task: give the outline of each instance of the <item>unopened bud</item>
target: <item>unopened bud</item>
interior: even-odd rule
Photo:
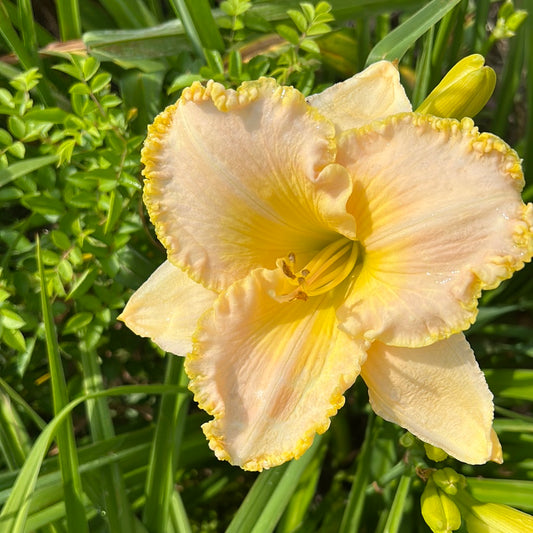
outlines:
[[[448,533],[459,529],[461,525],[461,516],[459,510],[453,501],[442,491],[437,486],[433,480],[433,475],[428,481],[421,497],[421,509],[422,515],[426,523],[434,533]]]
[[[484,65],[484,57],[478,54],[473,54],[459,61],[446,75],[443,79],[418,108],[416,112],[424,114],[429,114],[445,118],[454,118],[461,119],[465,117],[473,117],[486,105],[494,90],[496,82],[496,75],[493,69]]]
[[[453,495],[457,494],[458,490],[464,488],[466,485],[466,481],[463,475],[459,474],[449,467],[434,472],[432,479],[438,487],[440,489],[449,495]]]
[[[440,462],[445,460],[449,455],[443,450],[428,443],[424,443],[424,447],[427,457],[431,460],[436,462]]]

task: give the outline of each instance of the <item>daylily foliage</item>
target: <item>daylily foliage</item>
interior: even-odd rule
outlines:
[[[463,333],[475,319],[480,291],[493,288],[532,258],[533,205],[521,202],[523,178],[518,155],[498,137],[478,131],[471,119],[457,120],[413,113],[394,65],[380,61],[352,78],[306,99],[295,89],[265,78],[243,84],[235,92],[213,82],[194,84],[150,126],[142,157],[145,168],[144,201],[169,258],[132,297],[121,317],[134,332],[151,338],[163,349],[186,357],[186,368],[196,402],[215,418],[203,427],[216,456],[249,470],[262,470],[301,456],[317,434],[327,430],[332,415],[345,403],[343,395],[361,373],[369,389],[370,402],[375,412],[462,461],[474,464],[501,460],[501,448],[492,427],[493,399]]]

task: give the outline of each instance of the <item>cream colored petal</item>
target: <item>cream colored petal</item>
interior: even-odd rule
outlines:
[[[337,328],[332,294],[280,304],[269,295],[279,290],[279,272],[257,269],[249,276],[233,285],[216,301],[211,312],[202,317],[196,336],[193,354],[186,359],[186,371],[191,379],[190,386],[199,405],[216,418],[202,427],[217,457],[248,470],[262,470],[301,456],[311,444],[316,433],[323,433],[329,426],[329,420],[344,403],[343,393],[354,381],[358,375],[363,354],[360,345]]]
[[[319,110],[322,114],[335,123],[338,131],[342,131],[362,126],[372,121],[381,119],[398,113],[411,111],[411,105],[400,82],[399,72],[391,62],[381,61],[371,65],[363,71],[343,82],[335,84],[321,93],[309,97],[307,102]]]
[[[501,461],[501,448],[492,430],[493,410],[492,395],[470,347],[462,334],[458,334],[424,348],[406,348],[390,347],[378,342],[374,343],[368,351],[368,357],[360,373],[368,386],[370,402],[375,412],[380,416],[405,428],[424,441],[445,451],[461,461],[472,464],[481,464],[491,460]]]
[[[145,337],[149,337],[164,350],[179,355],[185,355],[192,350],[192,336],[197,326],[198,319],[213,303],[217,294],[190,279],[183,271],[167,261],[162,264],[140,288],[133,294],[119,318],[133,331],[138,335]]]
[[[353,237],[355,229],[353,217],[347,214],[345,207],[351,191],[351,182],[344,168],[335,164],[336,144],[333,125],[305,102],[303,95],[293,88],[278,86],[274,80],[264,78],[256,82],[245,83],[237,91],[225,90],[221,84],[209,82],[205,88],[198,83],[185,90],[180,100],[157,117],[149,132],[142,155],[146,176],[144,198],[160,239],[166,247],[170,260],[185,269],[193,278],[214,289],[223,289],[256,267],[274,268],[276,259],[291,252],[300,254],[315,253],[339,231]]]
[[[343,308],[339,310],[339,317],[348,333],[378,340],[393,345],[414,347],[428,344],[468,328],[475,318],[478,298],[482,289],[493,288],[530,260],[533,249],[532,238],[533,206],[522,202],[520,192],[523,186],[523,178],[518,157],[503,141],[489,134],[479,134],[470,119],[458,121],[406,113],[346,134],[340,143],[339,162],[347,167],[354,180],[354,192],[348,208],[355,213],[363,260]]]

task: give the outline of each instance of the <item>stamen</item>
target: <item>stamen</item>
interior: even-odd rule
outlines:
[[[306,300],[310,297],[326,293],[344,281],[356,264],[358,255],[358,248],[357,243],[345,237],[341,237],[321,250],[303,269],[296,273],[294,269],[295,259],[293,252],[287,256],[290,265],[283,259],[278,261],[278,265],[289,279],[291,284],[296,286],[294,290],[284,295],[291,301],[296,299]]]

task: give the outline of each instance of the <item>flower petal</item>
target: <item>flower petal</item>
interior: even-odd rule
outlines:
[[[179,355],[185,355],[192,350],[192,336],[197,326],[198,319],[213,303],[217,294],[190,279],[183,271],[166,260],[131,297],[122,313],[118,318],[126,323],[128,327],[138,335],[151,338],[156,344],[164,350]]]
[[[150,128],[142,155],[146,180],[144,198],[160,239],[166,247],[170,261],[184,268],[195,279],[212,288],[221,290],[259,266],[274,268],[276,260],[290,252],[302,254],[317,252],[338,231],[353,238],[355,229],[353,217],[346,212],[346,203],[351,192],[351,182],[344,168],[334,164],[336,149],[333,125],[306,103],[303,95],[293,88],[278,86],[274,80],[264,78],[256,82],[245,83],[237,91],[226,90],[219,83],[209,82],[205,88],[198,83],[185,90],[178,102],[161,113]]]
[[[463,462],[474,464],[482,464],[489,460],[501,461],[501,448],[492,430],[493,410],[492,395],[478,366],[473,353],[463,334],[459,334],[424,348],[404,348],[392,347],[376,342],[371,347],[361,373],[368,387],[370,402],[375,412],[384,419],[399,424],[424,441],[445,451]]]
[[[355,216],[364,258],[345,305],[338,313],[343,328],[352,335],[363,335],[370,340],[377,339],[391,345],[415,347],[428,344],[468,328],[475,318],[480,290],[493,288],[530,260],[533,249],[532,231],[533,205],[524,206],[520,196],[523,180],[519,158],[503,141],[489,134],[479,134],[470,119],[459,121],[405,113],[345,134],[339,146],[339,162],[347,167],[354,179],[354,194],[348,206]]]
[[[235,283],[217,299],[212,310],[201,319],[192,355],[186,359],[186,371],[191,379],[190,386],[200,407],[216,417],[202,427],[217,457],[248,470],[262,470],[301,456],[312,443],[315,433],[323,433],[329,426],[329,420],[344,403],[343,392],[356,380],[364,353],[359,344],[337,328],[332,292],[319,297],[279,304],[271,295],[279,290],[280,272],[257,269],[247,277]]]
[[[399,72],[391,62],[381,61],[371,65],[363,71],[345,81],[335,84],[321,93],[308,97],[308,103],[315,107],[336,125],[338,132],[361,126],[373,121],[381,119],[398,113],[411,111],[411,105],[400,82]]]

